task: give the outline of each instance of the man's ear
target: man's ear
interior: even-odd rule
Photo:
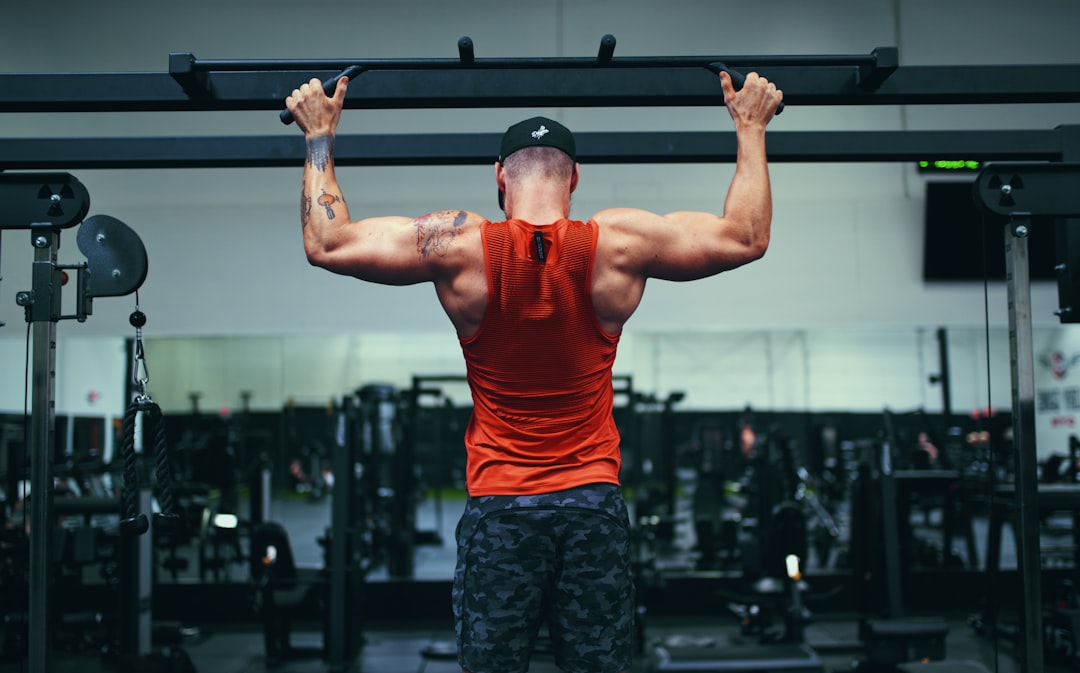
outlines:
[[[505,213],[505,180],[503,167],[498,161],[494,165],[497,187],[497,197],[499,209]]]
[[[571,177],[570,186],[570,192],[573,193],[576,189],[580,175],[579,170],[580,164],[575,162],[572,173]]]

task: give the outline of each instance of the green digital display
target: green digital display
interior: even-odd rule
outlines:
[[[941,159],[937,160],[923,160],[918,162],[918,172],[935,173],[961,173],[979,171],[982,167],[982,162],[975,160],[953,159]]]

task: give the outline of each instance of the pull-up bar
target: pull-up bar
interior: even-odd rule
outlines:
[[[730,68],[739,66],[782,65],[855,66],[857,85],[868,90],[876,89],[898,66],[898,51],[895,47],[879,48],[867,55],[829,56],[715,57],[635,57],[614,59],[615,36],[608,34],[602,37],[597,56],[593,59],[557,57],[485,59],[476,60],[472,39],[464,36],[458,40],[459,59],[411,59],[286,61],[280,60],[199,61],[190,53],[170,53],[170,73],[187,92],[207,94],[212,92],[205,74],[215,71],[261,71],[299,69],[320,70],[341,70],[341,74],[323,83],[327,95],[332,95],[336,81],[346,75],[351,79],[362,73],[374,70],[435,70],[469,68],[524,70],[536,68],[563,69],[632,67],[637,68],[704,68],[716,74],[723,70],[730,74],[737,90],[745,79],[744,74]],[[291,114],[284,110],[281,116],[283,123],[292,123]],[[784,110],[781,102],[777,115]]]
[[[709,65],[721,62],[736,70],[757,72],[782,88],[787,105],[1011,104],[1080,102],[1080,65],[900,66],[896,47],[879,47],[864,56],[740,56],[614,57],[614,38],[606,35],[596,57],[476,59],[471,40],[459,41],[457,59],[371,59],[236,61],[200,60],[190,53],[171,53],[168,72],[54,73],[0,73],[0,112],[73,112],[279,110],[285,98],[296,86],[313,78],[324,80],[355,64],[365,71],[350,87],[345,107],[360,109],[504,108],[531,107],[717,106],[723,93]]]
[[[614,57],[615,38],[611,34],[603,36],[597,57],[551,57],[475,58],[473,41],[466,36],[458,40],[459,58],[399,59],[329,59],[297,60],[293,59],[199,60],[190,53],[177,52],[170,54],[170,73],[202,73],[213,72],[315,70],[328,71],[341,70],[356,64],[366,70],[441,70],[471,68],[520,70],[538,68],[575,69],[599,67],[666,68],[707,67],[710,62],[722,61],[733,67],[764,66],[852,66],[868,69],[894,70],[898,64],[898,50],[894,47],[879,47],[869,54],[847,55],[703,56]]]

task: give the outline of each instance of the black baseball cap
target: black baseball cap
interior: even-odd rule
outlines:
[[[566,153],[571,159],[576,161],[576,147],[573,134],[568,128],[558,122],[545,117],[535,117],[515,124],[509,127],[503,136],[500,147],[499,162],[501,163],[514,152],[527,147],[538,146],[554,147]]]

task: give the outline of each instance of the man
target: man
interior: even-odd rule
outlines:
[[[571,673],[619,673],[631,665],[634,590],[629,565],[629,522],[619,486],[619,437],[613,418],[611,370],[621,329],[638,305],[649,277],[680,281],[707,277],[761,258],[769,244],[772,208],[764,132],[783,96],[774,85],[752,72],[737,93],[727,73],[720,73],[722,92],[737,134],[738,157],[722,215],[684,211],[662,215],[631,208],[604,209],[585,222],[569,220],[571,194],[580,180],[573,135],[562,124],[539,117],[509,127],[503,139],[494,175],[506,220],[494,223],[471,211],[441,211],[416,217],[376,217],[354,221],[336,179],[333,161],[334,139],[349,81],[343,77],[330,98],[315,78],[291,93],[285,104],[306,136],[307,152],[300,202],[304,247],[310,264],[370,282],[397,285],[431,282],[463,348],[475,408],[466,433],[468,502],[458,529],[458,561],[452,593],[460,666],[470,673],[525,671],[541,625],[546,624],[556,665]]]

